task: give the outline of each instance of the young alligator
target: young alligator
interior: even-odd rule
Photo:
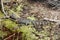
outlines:
[[[17,19],[17,22],[20,24],[30,25],[33,21],[29,19],[22,18],[18,18],[20,19]]]
[[[31,23],[35,29],[39,32],[39,31],[44,30],[44,28],[42,28],[52,23],[57,23],[55,21],[45,20],[46,19],[40,20],[32,20],[24,18],[16,18],[16,16],[15,15],[11,15],[10,18],[13,19],[13,22],[15,19],[18,24],[30,25]]]

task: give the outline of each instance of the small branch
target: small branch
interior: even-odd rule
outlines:
[[[1,3],[2,11],[7,18],[8,16],[4,9],[3,0],[1,0]]]
[[[60,24],[60,20],[51,19],[47,18],[44,18],[44,20],[52,21],[57,23]]]
[[[15,34],[15,33],[11,35],[4,39],[5,40],[6,40],[16,35]]]

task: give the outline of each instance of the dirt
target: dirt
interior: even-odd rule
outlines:
[[[60,16],[60,12],[59,9],[54,10],[50,7],[47,7],[49,6],[45,4],[47,3],[35,2],[31,3],[33,2],[28,3],[30,2],[25,2],[28,4],[24,6],[26,7],[23,8],[25,8],[23,13],[26,15],[26,14],[31,15],[33,15],[40,19],[41,18],[47,18],[60,20],[60,18],[58,17],[60,17],[59,14]]]
[[[32,2],[34,3],[30,2],[25,2],[28,4],[24,6],[23,14],[27,17],[28,14],[28,16],[35,15],[33,16],[37,18],[36,19],[40,20],[41,19],[47,18],[51,19],[60,20],[60,15],[59,17],[60,13],[60,10],[58,9],[55,10],[54,8],[48,7],[49,6],[44,3],[38,2]],[[54,24],[54,26],[52,26],[52,28],[48,28],[49,31],[50,29],[50,32],[51,36],[50,34],[51,39],[49,40],[59,40],[60,38],[59,34],[60,36],[59,32],[60,34],[60,30],[59,26],[60,28],[59,24],[57,25]],[[43,26],[42,28],[41,26],[39,23],[35,28],[40,31],[42,29],[44,30],[44,27],[46,25],[42,25]],[[43,20],[42,24],[44,22]],[[49,23],[47,25],[49,25],[50,21]],[[45,24],[47,23],[46,21]],[[53,38],[55,38],[56,36],[56,39]],[[51,25],[49,26],[51,27]],[[26,14],[27,14],[27,15],[26,16]],[[57,27],[57,28],[56,29],[56,27]],[[39,28],[40,28],[40,29],[39,30]],[[59,37],[57,37],[57,36],[58,36]],[[39,25],[40,25],[40,26],[39,26]]]

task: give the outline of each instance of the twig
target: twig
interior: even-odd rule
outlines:
[[[7,18],[8,16],[4,9],[3,0],[1,0],[1,3],[2,11]]]
[[[4,39],[5,40],[6,40],[16,35],[15,34],[15,33],[11,35]]]
[[[44,18],[44,20],[52,21],[57,23],[60,24],[60,20],[51,19],[47,18]]]

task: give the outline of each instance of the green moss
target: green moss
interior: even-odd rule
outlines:
[[[16,12],[23,11],[22,6],[23,8],[23,4],[21,4],[16,8]]]
[[[28,32],[27,33],[34,31],[34,29],[33,31],[31,27],[33,26],[31,25],[27,25],[29,26],[24,25],[20,27],[20,31],[24,32],[24,33]]]
[[[21,40],[35,40],[36,38],[36,36],[31,32],[33,32],[37,31],[33,28],[30,28],[33,26],[29,25],[27,26],[23,26],[19,29],[21,30],[17,30],[23,33],[22,36],[23,39]]]
[[[0,10],[0,18],[4,16],[4,15]]]
[[[27,18],[27,19],[34,20],[36,20],[36,18],[32,16],[28,17]]]
[[[7,33],[0,30],[0,37],[8,36],[7,35]]]
[[[14,31],[15,31],[18,26],[19,25],[14,22],[8,19],[7,19],[3,21],[3,23],[5,26],[6,27],[11,30]]]

